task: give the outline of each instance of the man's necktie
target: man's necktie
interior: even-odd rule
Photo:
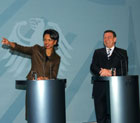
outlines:
[[[108,61],[110,59],[111,53],[111,49],[107,49],[107,53]]]

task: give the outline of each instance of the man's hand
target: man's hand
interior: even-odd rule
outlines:
[[[111,70],[107,69],[101,68],[100,73],[99,71],[100,76],[112,76]]]

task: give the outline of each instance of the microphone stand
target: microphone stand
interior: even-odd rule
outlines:
[[[51,75],[51,61],[49,59],[50,67],[50,80],[52,76]]]
[[[122,64],[123,66],[122,61],[122,60],[120,61],[121,65],[121,74],[123,77],[123,71]]]
[[[117,56],[121,58],[121,62],[120,60],[121,64],[121,74],[124,75],[126,74],[127,76],[127,70],[128,72],[126,60],[125,56],[123,56],[120,52],[114,51],[114,52]],[[125,71],[124,73],[123,66],[123,62],[122,57],[124,60],[125,67]],[[126,72],[126,73],[125,74],[125,72]]]

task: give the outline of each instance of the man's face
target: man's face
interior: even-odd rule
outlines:
[[[45,34],[47,35],[44,35],[44,47],[47,49],[52,49],[54,46],[55,44],[56,46],[57,40],[55,40],[51,39],[50,35],[49,34]]]
[[[116,37],[114,37],[112,32],[108,32],[104,34],[104,45],[109,48],[111,48],[115,45],[116,41]]]

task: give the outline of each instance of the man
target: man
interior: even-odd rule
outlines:
[[[104,42],[105,48],[103,48],[95,50],[92,61],[90,69],[92,73],[93,74],[97,76],[112,76],[112,68],[115,68],[115,75],[120,76],[127,75],[128,69],[128,62],[127,51],[123,49],[118,48],[115,46],[117,38],[116,39],[116,34],[114,31],[110,30],[106,30],[104,33]],[[106,97],[107,99],[106,90],[106,82],[100,82],[94,81],[93,91],[92,95],[94,99],[95,109],[97,122],[100,123],[107,123],[108,121],[107,108],[108,110],[107,103]]]

